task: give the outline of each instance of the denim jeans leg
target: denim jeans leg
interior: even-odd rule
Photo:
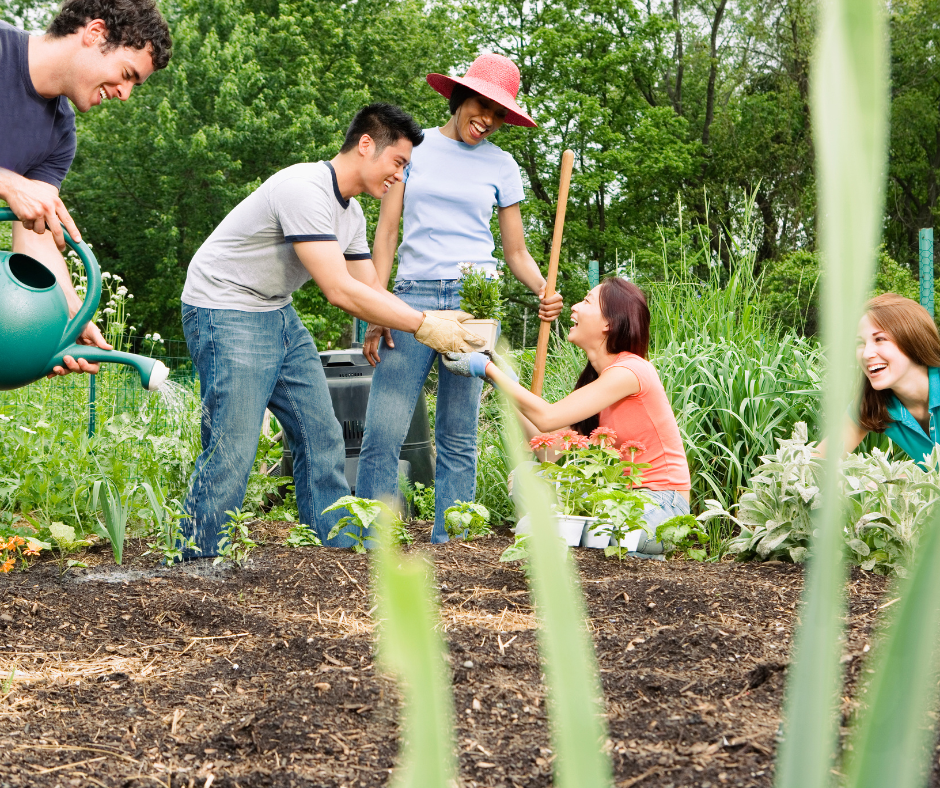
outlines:
[[[656,528],[674,517],[691,513],[689,503],[677,491],[657,491],[645,490],[644,492],[653,500],[644,509],[643,518],[645,527],[655,535]],[[652,537],[648,537],[645,533],[641,535],[636,553],[645,557],[654,556],[660,556],[663,552],[663,545]]]
[[[285,431],[293,455],[295,492],[302,523],[312,526],[325,546],[350,547],[354,540],[344,534],[331,540],[326,537],[346,511],[321,513],[343,496],[350,495],[345,476],[345,445],[341,427],[335,416],[325,375],[315,344],[292,306],[283,307],[285,354],[269,405]]]
[[[249,474],[255,457],[264,412],[275,384],[283,350],[277,325],[281,321],[276,312],[253,313],[183,306],[183,325],[188,347],[199,375],[202,404],[202,451],[196,462],[184,508],[192,517],[182,521],[183,536],[194,539],[201,552],[184,551],[184,560],[217,555],[222,526],[229,519],[224,512],[242,507]]]
[[[464,377],[450,373],[443,364],[438,362],[439,371],[435,423],[435,440],[437,451],[435,481],[435,522],[431,538],[431,543],[441,543],[449,540],[444,521],[444,512],[457,501],[472,502],[475,496],[477,427],[483,383],[482,379]]]
[[[372,380],[367,408],[366,423],[357,472],[356,495],[365,498],[398,500],[398,463],[402,445],[407,435],[417,401],[436,355],[434,351],[416,340],[412,334],[392,330],[394,348],[390,348],[383,339],[378,350],[381,361],[377,364]]]

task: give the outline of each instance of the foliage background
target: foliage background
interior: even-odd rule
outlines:
[[[684,225],[704,228],[712,254],[698,257],[692,273],[706,280],[713,266],[731,276],[730,248],[739,241],[748,204],[754,204],[754,275],[767,270],[766,295],[790,327],[815,332],[813,288],[792,290],[793,276],[813,273],[816,252],[815,185],[807,70],[817,10],[814,0],[537,1],[421,0],[162,0],[174,34],[174,58],[125,104],[113,102],[79,117],[80,150],[62,193],[106,269],[122,275],[136,298],[134,319],[144,330],[180,337],[178,302],[187,264],[202,241],[232,207],[273,172],[293,163],[332,156],[355,109],[371,100],[399,102],[429,127],[447,120],[446,103],[423,81],[427,72],[462,73],[479,51],[494,50],[512,57],[522,68],[521,103],[541,122],[538,130],[504,127],[493,140],[513,154],[523,169],[528,191],[523,207],[531,252],[544,264],[550,248],[560,152],[570,146],[577,154],[558,284],[568,304],[580,300],[587,286],[586,263],[597,259],[602,275],[617,272],[664,280],[663,259],[677,260],[688,243],[674,206],[681,195]],[[906,290],[917,264],[917,230],[935,223],[940,169],[940,80],[935,78],[940,0],[900,0],[889,7],[893,47],[888,201],[884,221],[885,255],[897,264],[886,268],[882,289]],[[351,322],[310,284],[295,299],[306,323],[320,344],[337,343]],[[533,342],[535,299],[512,280],[504,332],[516,346]],[[40,29],[52,6],[36,0],[0,0],[0,17],[31,30]],[[372,232],[379,202],[362,197]]]

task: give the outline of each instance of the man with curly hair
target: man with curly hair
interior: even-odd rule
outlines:
[[[40,261],[54,272],[65,293],[71,314],[75,314],[81,303],[71,284],[68,270],[60,253],[65,246],[60,221],[76,241],[81,236],[58,194],[76,151],[75,115],[70,102],[82,113],[108,99],[128,100],[134,86],[142,84],[154,71],[166,67],[172,51],[168,25],[152,0],[66,0],[44,34],[34,36],[0,21],[0,196],[22,221],[13,223],[13,249]],[[98,328],[91,322],[77,341],[110,349]],[[71,371],[97,372],[98,365],[66,357],[67,368],[57,367],[59,375]]]

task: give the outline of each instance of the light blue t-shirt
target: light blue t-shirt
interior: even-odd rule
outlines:
[[[411,162],[406,172],[403,212],[403,236],[398,255],[397,280],[443,280],[460,278],[459,262],[472,262],[491,272],[496,271],[496,259],[493,255],[495,244],[490,225],[494,206],[505,207],[521,202],[524,194],[519,168],[512,156],[486,140],[471,146],[444,136],[439,128],[425,130],[424,142],[413,150]]]

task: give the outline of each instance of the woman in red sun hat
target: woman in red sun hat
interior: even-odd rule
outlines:
[[[461,298],[460,263],[471,262],[491,276],[498,275],[490,222],[496,208],[504,259],[513,275],[540,298],[540,319],[552,321],[561,313],[562,299],[558,293],[544,298],[545,280],[526,246],[520,207],[524,194],[520,170],[513,158],[488,140],[504,124],[536,127],[536,123],[516,102],[521,77],[515,63],[499,54],[480,54],[462,78],[429,73],[428,85],[449,100],[450,118],[442,127],[426,129],[424,141],[414,149],[404,182],[391,184],[383,199],[373,246],[373,259],[380,281],[387,284],[397,247],[398,265],[394,294],[419,310],[458,310]],[[358,496],[375,499],[398,495],[398,458],[418,397],[438,354],[409,335],[370,324],[362,352],[375,367],[355,488]],[[436,516],[431,542],[447,542],[443,513],[457,501],[473,501],[475,491],[477,422],[483,381],[453,374],[440,363],[434,433],[437,451],[435,489]],[[403,221],[402,241],[399,247],[399,224]]]

